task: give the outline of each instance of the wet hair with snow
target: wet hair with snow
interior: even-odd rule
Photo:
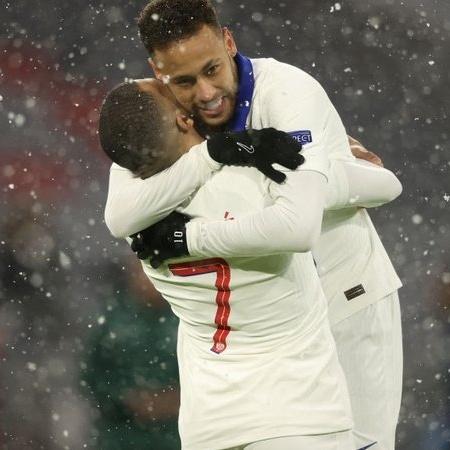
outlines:
[[[220,34],[221,28],[215,9],[209,0],[152,0],[143,9],[138,20],[139,31],[141,39],[151,57],[156,49],[163,49],[178,40],[191,37],[204,25],[210,26]]]
[[[162,112],[155,99],[150,93],[141,91],[136,82],[124,83],[117,86],[109,92],[102,106],[99,124],[99,137],[102,148],[111,160],[121,166],[130,170],[137,176],[156,173],[166,167],[166,154],[164,144],[164,137],[165,131],[162,119]]]

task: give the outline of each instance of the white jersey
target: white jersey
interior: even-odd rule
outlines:
[[[321,434],[346,430],[352,427],[345,380],[337,358],[326,315],[326,302],[310,251],[300,254],[287,253],[257,257],[214,257],[197,260],[172,261],[156,270],[144,262],[144,270],[180,319],[178,339],[181,397],[179,427],[184,450],[209,450],[226,448],[278,436]],[[253,215],[279,204],[289,204],[289,197],[300,185],[290,181],[302,171],[306,187],[320,179],[325,189],[325,179],[314,171],[327,171],[322,163],[312,165],[313,158],[301,170],[288,175],[288,181],[281,186],[271,182],[254,169],[224,167],[202,186],[189,203],[179,210],[194,217],[194,221],[222,221],[226,218],[229,224],[244,222]]]
[[[322,235],[314,249],[313,253],[323,288],[329,303],[329,318],[331,323],[338,322],[398,289],[402,284],[396,273],[366,210],[358,208],[350,208],[338,211],[328,211],[324,216]],[[252,59],[255,78],[255,90],[251,109],[248,119],[248,127],[257,129],[271,126],[278,129],[289,132],[300,130],[310,131],[311,116],[329,114],[330,132],[334,134],[324,148],[331,159],[353,159],[344,128],[338,115],[332,106],[330,111],[323,109],[323,103],[319,100],[322,95],[322,88],[314,79],[299,69],[272,59]],[[317,140],[313,131],[310,137],[313,146]]]

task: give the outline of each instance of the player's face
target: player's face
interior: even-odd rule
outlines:
[[[140,168],[139,177],[145,179],[170,166],[192,146],[202,141],[202,139],[196,132],[192,125],[188,132],[182,133],[177,126],[177,116],[185,117],[186,113],[177,103],[170,91],[162,83],[155,79],[142,79],[140,80],[135,80],[138,84],[141,91],[149,93],[158,104],[158,111],[161,122],[161,127],[160,132],[163,136],[164,142],[164,146],[158,149],[159,155],[158,161],[154,157],[154,163]]]
[[[169,88],[165,85],[161,84],[159,91],[161,97],[158,103],[164,113],[161,118],[168,133],[172,133],[175,138],[172,142],[173,149],[172,153],[176,158],[174,161],[180,156],[190,150],[191,147],[198,144],[204,140],[198,133],[195,128],[193,119],[191,116],[177,100]]]
[[[236,66],[233,59],[237,51],[232,35],[228,30],[224,29],[223,34],[219,34],[209,26],[203,26],[196,34],[189,38],[178,41],[163,50],[156,50],[151,62],[155,75],[167,85],[181,105],[211,127],[221,126],[230,120],[233,113],[238,85]]]
[[[158,104],[160,111],[160,117],[165,135],[166,149],[166,157],[173,162],[186,152],[190,150],[191,147],[200,143],[204,140],[198,133],[195,128],[193,119],[189,112],[179,103],[171,91],[167,86],[155,79],[140,80],[140,88],[143,90],[149,90]]]

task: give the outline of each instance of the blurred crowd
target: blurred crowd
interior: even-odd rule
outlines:
[[[146,2],[93,2],[59,0],[28,2],[2,2],[0,44],[0,166],[1,194],[0,239],[0,447],[6,449],[141,449],[170,450],[179,448],[176,426],[178,395],[175,349],[177,323],[171,311],[145,277],[126,243],[111,238],[103,220],[109,165],[99,146],[96,133],[99,108],[107,90],[125,79],[151,76],[134,20]],[[450,450],[450,314],[450,269],[449,265],[450,211],[450,101],[450,6],[444,0],[426,2],[382,0],[334,2],[250,0],[235,2],[215,1],[223,23],[232,29],[241,52],[252,57],[272,57],[299,66],[322,82],[350,133],[383,158],[385,165],[396,173],[405,187],[401,198],[371,214],[404,284],[400,293],[403,318],[405,361],[403,403],[398,431],[398,450]]]

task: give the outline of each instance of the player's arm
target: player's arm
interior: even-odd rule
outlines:
[[[283,186],[270,183],[270,191],[274,201],[273,205],[259,212],[230,221],[204,222],[193,221],[186,223],[186,251],[192,256],[209,256],[220,255],[224,257],[243,256],[257,256],[288,252],[302,252],[310,250],[320,234],[323,207],[330,209],[340,209],[348,207],[374,207],[392,200],[401,193],[401,184],[391,171],[364,161],[333,160],[329,165],[329,183],[326,185],[327,163],[326,156],[316,148],[314,152],[309,152],[305,164],[296,171],[289,174]]]
[[[111,166],[109,181],[108,195],[105,210],[105,221],[111,233],[116,237],[125,237],[146,228],[162,219],[188,198],[197,189],[204,184],[213,172],[220,169],[221,165],[212,159],[208,153],[205,142],[194,147],[171,166],[158,174],[144,180],[136,177],[132,172],[115,164]]]
[[[319,147],[327,154],[330,160],[339,158],[351,160],[355,159],[350,149],[349,138],[339,115],[322,86],[313,78],[296,67],[274,61],[265,74],[263,95],[257,97],[258,104],[256,108],[261,112],[259,126],[263,127],[270,126],[292,134],[306,146],[310,152]],[[320,122],[324,125],[323,131],[316,127]]]
[[[263,130],[217,133],[208,140],[194,147],[171,166],[164,170],[144,180],[137,178],[130,172],[115,165],[111,167],[108,197],[105,212],[105,222],[115,237],[126,237],[143,229],[162,219],[186,200],[197,189],[204,184],[213,171],[217,170],[223,165],[252,166],[278,183],[284,181],[285,175],[271,165],[278,163],[289,169],[295,169],[305,160],[299,153],[302,147],[287,135],[272,128],[267,128]]]
[[[289,174],[284,185],[280,186],[273,184],[271,191],[274,197],[274,205],[266,208],[261,212],[229,221],[210,222],[194,221],[190,222],[190,218],[182,214],[174,213],[133,239],[132,248],[141,259],[150,259],[155,268],[166,259],[178,256],[209,256],[220,255],[224,257],[241,256],[254,256],[290,252],[306,251],[311,247],[317,237],[322,205],[327,209],[340,209],[348,207],[374,207],[393,200],[401,193],[402,187],[399,181],[393,173],[379,166],[361,160],[349,161],[338,160],[330,162],[329,179],[324,199],[322,193],[324,180],[317,177],[321,172],[299,169],[299,173]]]
[[[401,184],[392,172],[372,165],[354,157],[354,153],[377,165],[382,166],[380,158],[372,152],[368,151],[359,141],[347,135],[343,124],[336,110],[323,89],[317,81],[295,67],[280,63],[275,63],[275,70],[269,74],[272,78],[266,96],[260,97],[259,109],[263,111],[261,125],[266,127],[268,123],[275,128],[290,132],[301,131],[296,134],[302,139],[306,136],[311,142],[304,149],[312,153],[318,145],[328,154],[331,165],[329,176],[329,187],[325,209],[338,209],[352,207],[369,207],[378,206],[393,200],[401,193]],[[329,110],[329,116],[326,122],[322,142],[317,139],[316,122],[315,117],[323,117],[325,110]]]
[[[326,193],[326,183],[329,167],[328,153],[324,150],[330,135],[330,123],[334,118],[333,108],[323,90],[315,90],[303,103],[314,114],[304,114],[298,123],[296,109],[294,117],[286,116],[287,123],[284,129],[308,129],[313,137],[313,142],[308,143],[302,152],[306,162],[298,169],[289,174],[285,183],[280,186],[270,182],[268,189],[274,204],[257,213],[250,214],[232,221],[208,222],[201,223],[194,221],[187,223],[187,219],[180,215],[173,215],[161,224],[156,224],[152,229],[148,229],[135,239],[134,249],[142,259],[150,256],[152,265],[156,266],[167,258],[186,255],[197,256],[256,256],[287,252],[302,252],[310,250],[319,236]],[[350,158],[353,158],[350,153],[345,132],[342,126],[340,130]],[[274,100],[274,92],[269,92],[265,104],[270,105]],[[276,108],[281,108],[282,104],[275,104]],[[261,126],[272,125],[269,121]]]
[[[186,226],[187,244],[190,256],[212,256],[219,255],[223,257],[246,256],[258,256],[291,252],[305,252],[310,250],[320,235],[321,225],[326,192],[326,178],[323,174],[312,171],[300,171],[289,174],[286,182],[282,185],[273,188],[272,193],[275,197],[275,204],[266,208],[260,212],[241,217],[235,220],[215,222],[202,222],[190,221]]]
[[[304,146],[302,153],[306,161],[297,171],[290,173],[284,185],[276,185],[270,182],[269,191],[275,203],[259,212],[231,221],[198,223],[193,221],[186,226],[188,250],[192,256],[208,256],[219,255],[225,257],[266,255],[287,252],[304,252],[310,250],[320,234],[322,217],[327,187],[326,181],[328,176],[330,159],[329,154],[336,154],[343,158],[354,159],[350,151],[345,130],[333,106],[324,91],[317,82],[312,83],[312,90],[296,92],[294,83],[298,82],[295,72],[283,80],[275,80],[268,85],[257,106],[262,111],[260,127],[272,126],[283,131],[307,130],[311,138]],[[292,87],[286,88],[286,83],[290,83]]]
[[[174,211],[163,220],[133,236],[131,247],[140,259],[149,259],[151,265],[156,269],[167,259],[183,256],[193,256],[202,257],[219,255],[223,257],[260,256],[272,254],[302,252],[309,251],[319,237],[326,194],[326,177],[322,172],[297,170],[288,174],[286,181],[282,185],[271,183],[270,191],[275,203],[259,212],[246,215],[234,220],[213,222],[191,221],[189,217]]]
[[[323,90],[318,83],[307,80],[311,83],[309,92],[289,93],[282,90],[280,96],[275,82],[261,103],[260,108],[268,106],[267,114],[262,114],[261,126],[273,126],[287,131],[308,130],[310,140],[303,152],[307,162],[296,172],[289,175],[286,184],[282,186],[271,186],[275,204],[258,213],[231,221],[211,222],[189,222],[185,216],[175,214],[160,226],[156,224],[154,229],[146,231],[147,242],[136,240],[137,244],[134,249],[143,258],[151,257],[156,266],[164,259],[189,254],[193,256],[254,256],[285,252],[296,252],[309,250],[319,234],[324,201],[327,155],[331,154],[333,158],[345,161],[353,161],[345,130],[337,113]],[[341,190],[349,197],[352,192],[346,177],[346,187]],[[281,85],[299,86],[292,81]],[[335,199],[342,201],[343,193]],[[292,101],[295,106],[287,108]]]
[[[330,169],[329,180],[325,205],[325,210],[334,210],[352,207],[361,207],[368,208],[380,206],[392,201],[400,195],[402,191],[402,185],[396,176],[390,171],[378,165],[359,159],[353,161],[343,160],[332,160],[330,163]]]

